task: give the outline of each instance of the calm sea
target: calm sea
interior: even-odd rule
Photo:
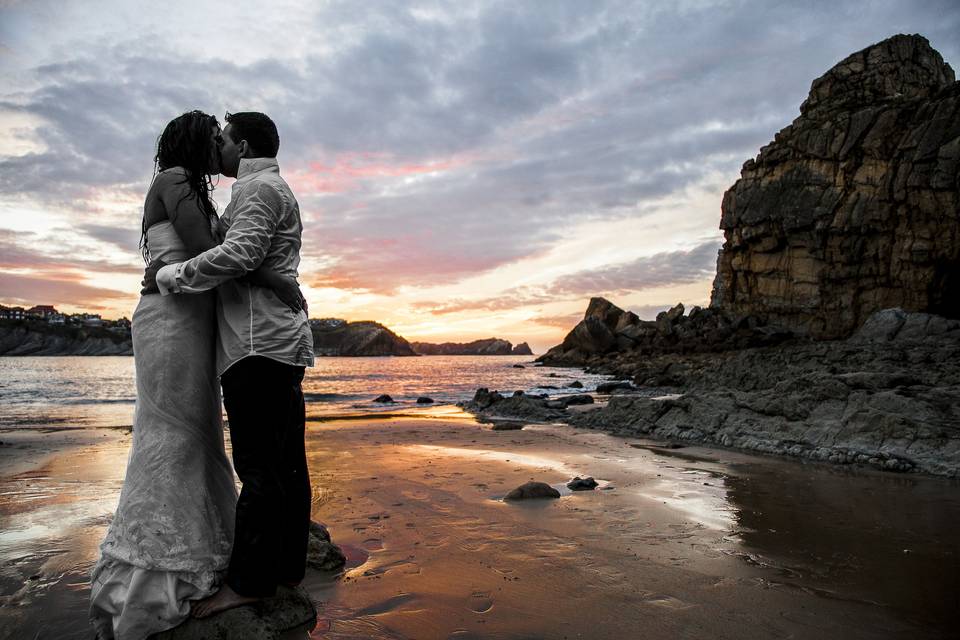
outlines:
[[[318,358],[316,367],[307,369],[304,385],[308,416],[317,417],[423,411],[415,402],[420,395],[433,398],[435,407],[470,399],[479,386],[511,392],[515,390],[553,395],[577,392],[566,386],[578,379],[588,392],[607,377],[582,373],[579,369],[534,367],[531,356],[422,356],[418,357],[347,358]],[[132,356],[104,357],[67,356],[63,357],[0,357],[0,428],[31,427],[119,427],[131,425],[135,398],[135,368]],[[389,394],[397,403],[392,405],[377,404],[372,400],[381,394]]]

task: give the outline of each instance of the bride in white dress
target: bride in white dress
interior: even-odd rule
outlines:
[[[101,547],[101,556],[91,574],[91,620],[100,640],[139,640],[181,624],[190,614],[191,602],[211,596],[218,588],[228,565],[233,537],[236,492],[233,471],[224,449],[220,389],[215,367],[216,331],[216,292],[166,297],[156,294],[142,296],[133,316],[132,329],[137,393],[130,453],[119,505]],[[210,196],[209,174],[219,173],[219,127],[216,118],[195,110],[171,121],[158,140],[157,173],[144,202],[144,259],[169,263],[186,260],[218,243],[217,218]],[[249,276],[252,284],[274,287],[282,300],[289,294],[290,280],[265,269]]]

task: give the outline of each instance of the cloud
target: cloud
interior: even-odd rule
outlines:
[[[459,298],[441,301],[420,301],[411,303],[411,308],[435,315],[443,315],[472,311],[502,311],[563,301],[579,300],[596,296],[606,296],[616,303],[616,298],[654,288],[692,283],[714,276],[720,242],[710,241],[687,250],[665,252],[623,263],[609,265],[601,268],[581,271],[561,277],[542,287],[514,287],[503,291],[500,295],[475,299]],[[539,316],[533,321],[550,326],[566,326],[572,316],[582,319],[582,314],[553,316]],[[672,305],[651,305],[638,308],[635,312],[643,318],[650,317]]]
[[[570,274],[557,279],[547,290],[555,295],[599,295],[614,294],[621,295],[653,288],[692,283],[712,277],[716,271],[717,254],[721,244],[712,240],[691,249],[661,253],[627,262]]]
[[[86,285],[76,280],[77,275],[66,273],[62,274],[50,273],[37,277],[6,273],[0,273],[0,298],[10,304],[21,304],[32,305],[36,304],[75,305],[93,309],[102,307],[98,302],[131,298],[130,293]]]
[[[538,316],[531,319],[530,321],[536,324],[568,330],[570,330],[578,324],[583,318],[584,313],[563,314],[546,316]]]
[[[498,311],[509,310],[521,307],[547,303],[555,301],[556,297],[531,287],[519,287],[506,290],[499,296],[472,300],[466,299],[456,299],[444,301],[423,301],[411,303],[412,308],[429,312],[434,315],[443,315],[468,311]]]
[[[138,228],[122,227],[94,224],[81,224],[76,227],[92,238],[111,245],[123,251],[130,252],[138,251],[142,231]]]
[[[0,268],[7,270],[29,270],[35,272],[48,272],[62,275],[72,270],[109,274],[122,273],[142,273],[142,266],[135,264],[120,263],[108,260],[100,260],[82,257],[82,252],[78,255],[71,243],[32,233],[21,232],[17,233],[0,229]],[[34,246],[50,247],[50,251],[42,251],[30,248]]]

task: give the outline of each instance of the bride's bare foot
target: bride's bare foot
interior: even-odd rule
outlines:
[[[249,604],[256,603],[263,598],[243,596],[232,590],[228,585],[224,584],[213,596],[200,601],[193,606],[191,611],[191,615],[196,618],[205,618],[225,610]]]

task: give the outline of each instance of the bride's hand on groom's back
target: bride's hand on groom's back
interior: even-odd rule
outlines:
[[[142,287],[141,292],[142,295],[146,295],[159,293],[159,289],[156,282],[156,276],[158,271],[167,264],[159,260],[154,260],[145,268],[144,277],[141,283]]]
[[[308,312],[307,302],[302,292],[296,279],[286,276],[282,276],[279,282],[275,283],[272,288],[276,296],[286,305],[296,312],[302,311]]]

